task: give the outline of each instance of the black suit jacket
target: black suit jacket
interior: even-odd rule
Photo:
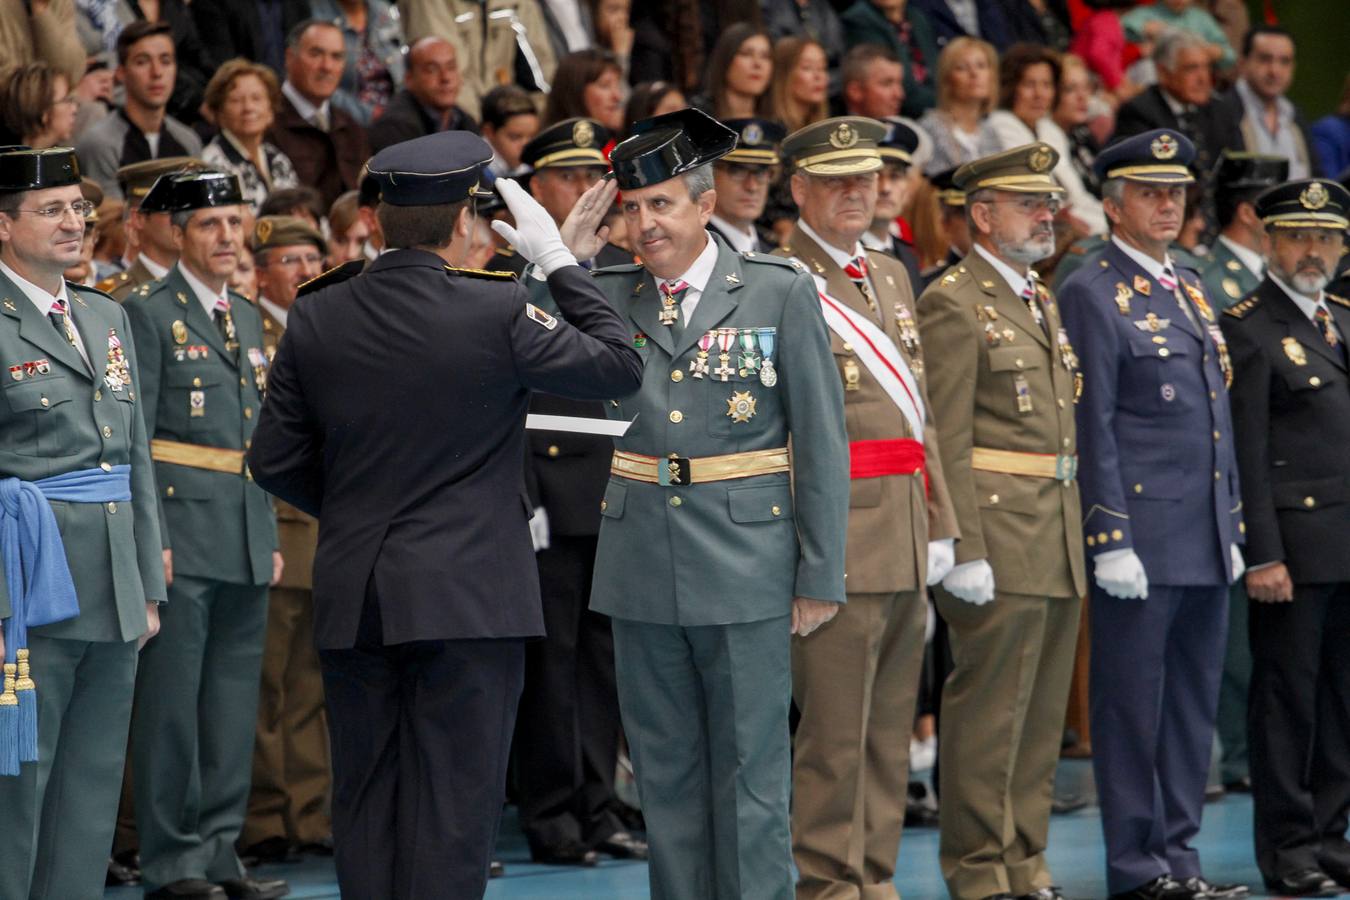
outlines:
[[[1344,357],[1327,345],[1316,327],[1279,286],[1267,277],[1250,296],[1219,317],[1232,357],[1235,377],[1230,394],[1246,526],[1246,560],[1249,566],[1284,560],[1295,584],[1350,582],[1350,472],[1346,465],[1346,448],[1350,446],[1350,382]],[[1350,301],[1337,298],[1327,304],[1342,335],[1350,337]]]
[[[976,0],[980,33],[972,36],[983,39],[992,44],[1002,53],[1013,41],[1013,36],[999,0]],[[945,47],[953,38],[967,34],[952,12],[946,0],[914,0],[914,7],[928,18],[939,48]],[[928,65],[935,68],[937,60],[928,60]]]
[[[264,62],[261,35],[262,27],[256,0],[193,0],[190,6],[200,35],[204,37],[203,46],[206,56],[206,71],[213,72],[224,62],[235,57],[242,57],[253,61]],[[282,41],[294,26],[312,16],[309,0],[279,0],[281,5],[282,27]],[[284,78],[284,72],[278,72],[279,77]]]
[[[380,118],[369,127],[370,152],[376,153],[389,146],[441,130],[438,123],[407,90],[403,89],[397,92],[391,99]],[[477,134],[479,129],[478,123],[460,108],[455,106],[448,126],[445,130],[464,130]]]
[[[625,396],[641,386],[641,364],[625,325],[582,269],[570,266],[554,273],[548,284],[566,322],[528,307],[525,289],[511,278],[448,269],[434,253],[408,249],[385,253],[354,278],[330,277],[296,301],[269,376],[268,393],[247,459],[254,477],[263,488],[320,520],[313,582],[316,644],[321,649],[352,648],[369,584],[379,604],[385,645],[420,640],[539,636],[543,628],[522,471],[525,442],[524,420],[530,392],[542,389],[589,400]]]

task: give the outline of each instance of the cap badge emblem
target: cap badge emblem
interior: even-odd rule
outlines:
[[[595,136],[594,127],[589,121],[583,120],[575,124],[572,131],[572,139],[574,144],[580,148],[586,148],[591,146]]]
[[[752,122],[746,125],[741,134],[741,142],[743,145],[752,146],[760,144],[763,140],[764,134],[762,127],[757,123]]]
[[[1319,210],[1326,206],[1330,199],[1329,193],[1321,182],[1314,181],[1300,195],[1299,200],[1302,206],[1309,210]]]
[[[829,138],[830,144],[837,149],[847,149],[852,147],[858,142],[859,138],[858,134],[851,124],[846,122],[839,124]]]
[[[1030,154],[1028,158],[1028,166],[1035,173],[1039,174],[1048,171],[1051,167],[1052,156],[1050,150],[1043,146],[1037,146]]]
[[[1175,138],[1168,134],[1162,134],[1151,143],[1150,148],[1153,155],[1156,159],[1163,160],[1173,159],[1179,151],[1179,145]]]
[[[273,222],[265,218],[258,221],[256,225],[255,232],[257,240],[260,244],[266,244],[273,230]]]

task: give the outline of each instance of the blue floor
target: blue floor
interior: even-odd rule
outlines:
[[[499,845],[499,857],[507,866],[506,877],[492,881],[485,897],[496,900],[642,900],[649,897],[645,863],[608,861],[593,870],[532,865],[524,839],[515,824],[514,811],[508,809]],[[1203,828],[1197,842],[1206,873],[1213,880],[1246,883],[1256,896],[1265,896],[1252,855],[1250,797],[1245,795],[1231,795],[1206,807]],[[1048,854],[1052,870],[1066,897],[1099,900],[1105,896],[1100,820],[1094,805],[1052,820]],[[946,896],[937,863],[938,837],[936,829],[906,829],[899,857],[896,882],[904,900],[940,900]],[[259,874],[288,879],[295,900],[331,900],[339,897],[330,861],[310,860],[293,865],[265,867]],[[1090,762],[1066,760],[1059,769],[1059,790],[1093,797]],[[140,900],[140,889],[109,889],[105,900]]]

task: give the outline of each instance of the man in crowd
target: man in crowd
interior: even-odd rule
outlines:
[[[284,564],[281,580],[270,589],[248,812],[239,840],[243,855],[265,863],[294,859],[297,850],[331,853],[331,820],[328,812],[331,782],[322,679],[314,645],[312,571],[318,532],[317,520],[286,503],[276,501],[278,541]],[[262,217],[254,225],[250,245],[258,275],[258,305],[262,320],[262,350],[270,365],[286,327],[288,313],[300,285],[322,273],[325,244],[322,235],[298,217]]]
[[[1289,163],[1285,157],[1226,150],[1221,155],[1213,178],[1216,206],[1220,231],[1202,270],[1202,276],[1207,296],[1225,308],[1233,305],[1256,288],[1265,276],[1267,239],[1264,226],[1256,212],[1254,201],[1264,190],[1288,180]]]
[[[713,164],[716,203],[707,230],[723,239],[734,251],[767,253],[773,249],[760,235],[755,223],[764,212],[771,183],[775,179],[780,162],[779,145],[786,134],[785,128],[776,121],[760,118],[727,119],[722,124],[739,134],[736,147]]]
[[[1038,142],[964,164],[954,175],[955,186],[964,192],[973,248],[963,261],[929,286],[919,301],[920,332],[930,368],[927,385],[938,425],[941,461],[960,531],[955,567],[942,582],[936,605],[949,627],[954,666],[942,693],[940,755],[940,861],[948,889],[955,900],[1016,897],[1055,900],[1059,897],[1045,858],[1054,771],[1058,759],[1079,620],[1079,599],[1085,589],[1075,448],[1074,404],[1078,384],[1077,359],[1059,324],[1058,306],[1029,266],[1054,250],[1053,220],[1062,190],[1049,173],[1058,159],[1054,149]]]
[[[3,746],[20,749],[12,758],[0,753],[0,802],[11,825],[0,861],[0,897],[101,898],[120,785],[139,647],[156,634],[165,593],[148,440],[140,412],[138,363],[127,315],[100,292],[64,282],[62,272],[79,259],[85,219],[92,211],[82,196],[76,155],[68,148],[0,152],[0,340],[0,352],[10,373],[0,431],[5,449],[2,475],[19,481],[24,498],[13,500],[19,527],[41,533],[41,546],[19,543],[25,577],[0,583],[0,657],[5,665],[0,707],[18,706],[17,719],[33,714],[37,731],[30,747],[13,718],[0,728],[13,728]],[[47,503],[61,499],[61,531]],[[44,416],[40,431],[30,420]],[[88,481],[82,490],[72,480]]]
[[[311,284],[289,313],[287,334],[274,361],[265,414],[248,459],[261,484],[323,522],[315,562],[315,626],[333,739],[335,843],[339,885],[351,897],[481,897],[502,807],[508,750],[523,678],[525,642],[543,633],[533,552],[521,496],[525,406],[532,389],[588,399],[625,395],[639,386],[640,362],[619,319],[566,248],[550,216],[511,181],[497,183],[515,216],[514,243],[544,269],[566,323],[525,302],[524,292],[512,276],[455,267],[454,234],[469,235],[472,198],[492,153],[485,141],[465,132],[444,132],[396,145],[371,159],[370,172],[381,188],[379,212],[391,248],[358,276],[343,268]],[[615,191],[608,183],[592,190],[578,228],[593,231]],[[427,429],[431,420],[461,423],[462,427]]]
[[[1332,896],[1350,889],[1350,845],[1344,836],[1350,789],[1345,750],[1350,731],[1350,677],[1342,644],[1350,622],[1350,557],[1339,548],[1347,533],[1344,450],[1350,437],[1350,380],[1347,376],[1346,340],[1350,337],[1350,302],[1325,290],[1344,247],[1344,232],[1350,225],[1350,192],[1331,180],[1305,180],[1274,187],[1257,199],[1257,211],[1270,233],[1269,268],[1258,289],[1224,315],[1222,328],[1231,345],[1235,371],[1232,404],[1247,526],[1252,665],[1249,735],[1257,865],[1271,893],[1283,896]]]
[[[1180,232],[1195,148],[1183,134],[1165,128],[1120,141],[1101,152],[1095,163],[1113,236],[1105,251],[1067,280],[1060,294],[1065,326],[1082,357],[1084,386],[1077,415],[1085,539],[1095,575],[1091,598],[1091,718],[1094,768],[1107,853],[1107,884],[1113,900],[1150,900],[1246,896],[1246,887],[1208,883],[1192,841],[1199,832],[1226,641],[1229,586],[1243,571],[1241,506],[1226,383],[1232,380],[1231,361],[1198,272],[1176,265],[1167,248]]]
[[[888,892],[892,883],[906,807],[909,740],[913,726],[923,659],[928,606],[926,586],[940,581],[952,567],[956,526],[938,455],[937,430],[929,406],[910,281],[902,265],[882,252],[867,252],[860,240],[872,223],[886,126],[876,120],[844,117],[809,125],[785,139],[782,149],[792,167],[791,188],[801,216],[782,253],[800,261],[813,273],[842,382],[851,458],[849,531],[847,545],[848,601],[816,637],[793,645],[793,696],[801,715],[793,749],[793,839],[800,900]]]
[[[634,423],[617,443],[604,500],[591,608],[612,617],[621,709],[650,840],[649,876],[654,896],[791,897],[788,718],[791,634],[803,640],[833,616],[844,599],[844,541],[847,524],[848,460],[841,399],[819,301],[806,273],[785,261],[753,252],[737,254],[705,230],[716,203],[710,164],[735,147],[736,133],[692,108],[642,121],[611,154],[628,230],[644,263],[599,270],[595,279],[625,321],[633,343],[645,352],[643,386],[637,395],[608,404],[607,415]],[[581,258],[594,252],[599,236],[572,248]],[[645,559],[645,572],[635,576],[632,560]],[[652,546],[671,547],[671,554],[651,554]]]
[[[1244,37],[1240,67],[1241,75],[1225,99],[1229,116],[1239,120],[1242,144],[1250,152],[1278,156],[1289,160],[1289,178],[1304,179],[1321,173],[1307,122],[1287,94],[1293,82],[1295,70],[1295,44],[1292,34],[1279,26],[1262,24],[1251,28]]]
[[[521,161],[521,153],[525,145],[536,136],[540,127],[539,111],[527,92],[515,85],[499,85],[488,92],[481,103],[481,134],[493,148],[494,156],[490,169],[494,176],[517,176],[528,170]]]
[[[342,30],[331,21],[308,19],[295,26],[287,36],[283,100],[267,137],[293,162],[300,183],[318,189],[324,210],[344,191],[357,188],[361,168],[370,155],[366,132],[349,114],[333,106],[330,100],[338,88],[346,60],[345,42]]]
[[[437,36],[428,36],[413,44],[408,52],[408,62],[403,89],[394,95],[381,117],[370,127],[369,136],[372,151],[377,152],[396,143],[439,131],[456,130],[478,131],[477,123],[456,105],[462,82],[455,46],[445,39]]]
[[[122,188],[117,174],[120,167],[147,160],[181,156],[201,156],[202,142],[192,130],[165,112],[176,81],[176,52],[169,23],[140,20],[127,25],[118,36],[116,77],[125,89],[125,106],[87,129],[81,136],[76,148],[86,175],[96,179],[109,199],[123,199]]]
[[[225,287],[242,251],[242,203],[237,177],[206,171],[163,175],[143,203],[169,211],[181,257],[165,278],[141,288],[126,304],[141,352],[141,390],[159,490],[164,572],[171,600],[162,619],[165,639],[151,644],[141,656],[131,745],[134,770],[135,806],[143,878],[151,900],[213,900],[225,897],[267,900],[285,895],[286,882],[249,878],[234,850],[246,809],[267,614],[267,586],[280,578],[282,565],[272,507],[243,464],[243,452],[253,432],[267,374],[259,312]]]

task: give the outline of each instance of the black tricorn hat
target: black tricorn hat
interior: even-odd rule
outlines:
[[[706,114],[691,107],[640,121],[633,126],[633,135],[617,145],[609,155],[614,174],[620,190],[629,190],[658,184],[717,160],[733,150],[737,144],[737,133]]]
[[[35,150],[23,145],[0,146],[0,191],[25,191],[80,184],[81,178],[78,161],[73,148],[63,147]]]
[[[146,195],[140,206],[142,213],[181,212],[198,209],[240,204],[244,203],[238,176],[207,170],[190,170],[170,173],[160,177]]]

